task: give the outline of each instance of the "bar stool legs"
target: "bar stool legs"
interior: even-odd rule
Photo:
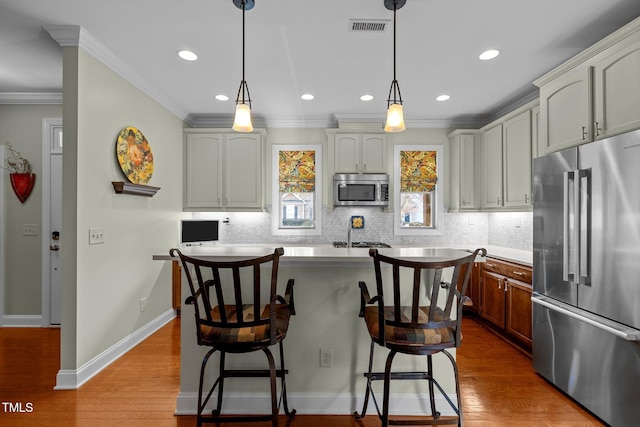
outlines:
[[[454,373],[457,401],[457,405],[452,401],[439,384],[433,377],[433,362],[431,353],[427,355],[427,370],[423,372],[392,372],[392,363],[397,352],[391,349],[386,360],[384,372],[373,373],[373,359],[375,344],[372,340],[368,370],[364,375],[367,379],[367,383],[362,411],[359,413],[355,410],[354,415],[358,420],[365,417],[370,397],[371,397],[381,422],[382,427],[398,424],[405,425],[436,425],[445,424],[463,426],[462,406],[457,365],[452,355],[446,350],[439,351],[447,356],[452,365]],[[407,420],[390,420],[389,415],[390,380],[404,380],[428,380],[429,404],[432,419],[427,419],[411,421]],[[457,419],[441,419],[441,413],[436,409],[435,394],[436,387],[457,415]],[[382,409],[381,411],[372,388],[372,381],[383,380],[383,396]]]

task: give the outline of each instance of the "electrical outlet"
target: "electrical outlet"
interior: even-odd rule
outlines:
[[[25,236],[37,236],[38,234],[38,225],[36,224],[23,224],[23,230],[22,235]]]
[[[140,299],[140,312],[141,312],[145,311],[147,302],[147,299],[148,298],[144,297]]]
[[[333,348],[320,348],[320,367],[333,367]]]
[[[90,229],[89,230],[89,244],[91,245],[104,243],[104,230],[100,228],[92,228]]]

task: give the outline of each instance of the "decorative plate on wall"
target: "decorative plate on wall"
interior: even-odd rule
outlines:
[[[116,153],[120,167],[126,177],[131,183],[138,184],[147,184],[151,179],[154,169],[153,156],[150,145],[146,138],[141,131],[134,127],[129,126],[122,129],[119,133],[116,144]]]

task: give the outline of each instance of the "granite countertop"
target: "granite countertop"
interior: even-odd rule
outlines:
[[[303,262],[314,263],[322,262],[339,263],[361,263],[370,261],[368,248],[335,248],[331,245],[311,245],[307,246],[289,245],[282,245],[285,252],[281,259],[282,263],[292,262],[297,263]],[[190,256],[235,259],[265,255],[272,252],[277,245],[213,245],[211,246],[195,246],[180,248],[183,254]],[[476,250],[476,246],[427,247],[401,246],[379,249],[380,253],[399,258],[428,258],[434,261],[456,258],[463,256],[470,251]],[[526,265],[532,265],[532,253],[528,251],[485,245],[489,256]],[[172,260],[167,249],[167,253],[153,255],[153,260]]]

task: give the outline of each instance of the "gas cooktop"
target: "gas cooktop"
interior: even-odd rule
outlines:
[[[359,242],[352,242],[352,247],[357,248],[391,248],[391,245],[381,242],[371,242],[361,241],[363,242],[357,241]],[[332,243],[335,248],[347,248],[347,242],[343,241],[337,241]]]

